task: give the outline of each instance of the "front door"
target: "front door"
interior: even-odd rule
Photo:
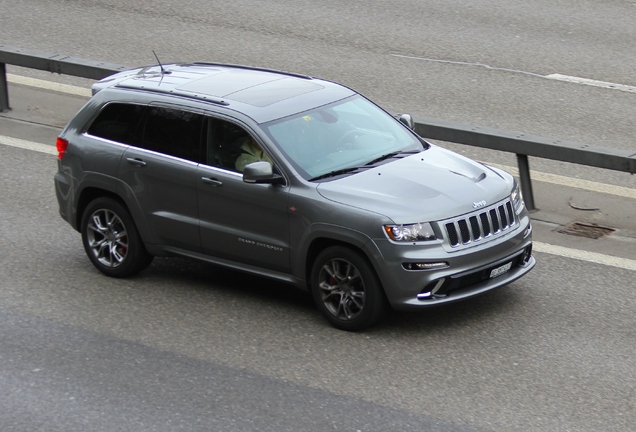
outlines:
[[[246,141],[251,140],[252,145],[263,146],[256,139],[236,124],[223,120],[210,118],[208,124],[207,165],[202,164],[198,166],[197,173],[198,209],[200,221],[200,229],[203,252],[217,257],[282,272],[289,272],[290,266],[288,200],[289,186],[243,183],[240,161],[246,158]],[[264,151],[256,153],[269,160],[268,154]]]
[[[204,253],[242,263],[288,273],[290,268],[289,248],[288,187],[260,184],[250,184],[243,182],[241,174],[207,166],[200,165],[197,172],[198,206],[200,221],[201,240]]]

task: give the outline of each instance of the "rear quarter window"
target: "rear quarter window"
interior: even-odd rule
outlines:
[[[88,128],[87,133],[93,136],[125,144],[136,145],[139,143],[139,127],[145,106],[141,105],[116,103],[112,103],[105,106]]]

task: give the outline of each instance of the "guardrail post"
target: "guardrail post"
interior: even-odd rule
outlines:
[[[9,104],[8,89],[8,85],[6,73],[6,66],[4,63],[0,63],[0,112],[5,112],[10,110]]]
[[[526,207],[530,211],[535,210],[535,207],[533,193],[530,175],[530,170],[529,165],[528,156],[523,154],[517,154],[517,159],[519,171],[520,181],[520,185]]]

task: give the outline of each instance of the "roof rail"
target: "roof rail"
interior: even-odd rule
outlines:
[[[229,102],[217,97],[209,95],[202,95],[194,93],[185,92],[172,90],[166,91],[157,88],[149,87],[139,87],[127,85],[123,83],[118,83],[114,87],[125,89],[129,89],[137,91],[142,91],[166,95],[167,94],[179,96],[200,101],[208,102],[224,106],[230,106]]]
[[[250,70],[275,73],[286,75],[298,78],[307,79],[312,79],[312,77],[307,75],[266,68],[249,66],[233,64],[217,63],[213,62],[194,62],[189,64],[195,65],[218,66],[233,68]]]

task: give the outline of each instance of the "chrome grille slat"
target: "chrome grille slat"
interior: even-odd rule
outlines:
[[[466,220],[462,219],[457,222],[459,227],[462,241],[462,243],[466,244],[470,242],[471,238],[470,234]]]
[[[499,220],[497,216],[497,212],[496,212],[495,208],[493,208],[489,210],[489,214],[492,225],[492,231],[495,235],[496,234],[500,231],[500,227]]]
[[[498,211],[501,223],[502,229],[507,229],[509,225],[508,222],[508,218],[505,211],[505,207],[503,205],[498,207]]]
[[[472,216],[468,218],[470,219],[469,220],[473,237],[474,240],[477,241],[481,239],[482,235],[482,233],[478,220],[476,216]]]
[[[509,200],[504,201],[468,214],[449,220],[443,221],[439,224],[444,226],[449,244],[454,248],[467,245],[502,233],[517,224],[517,217]]]
[[[446,228],[449,240],[452,244],[459,244],[458,239],[457,230],[454,223],[448,223],[447,225],[446,223]]]
[[[484,237],[488,237],[491,235],[492,231],[490,222],[487,213],[484,212],[479,214],[480,222],[481,220],[482,232]]]

